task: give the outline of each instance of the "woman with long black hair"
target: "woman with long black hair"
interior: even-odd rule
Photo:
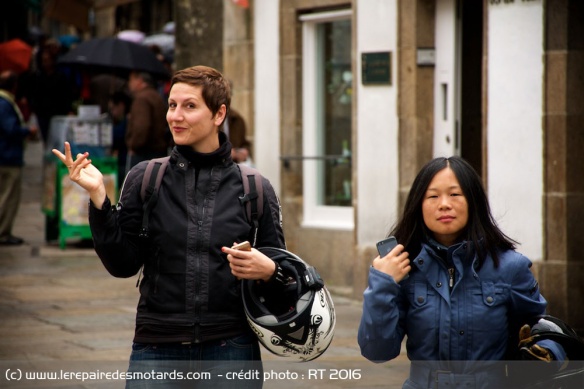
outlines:
[[[368,286],[364,293],[363,313],[358,333],[358,339],[362,355],[375,362],[389,361],[400,354],[402,341],[407,336],[406,348],[411,364],[410,375],[403,388],[433,388],[461,387],[470,388],[502,388],[506,383],[502,363],[485,363],[507,359],[511,339],[518,336],[520,324],[545,313],[547,302],[540,293],[537,282],[530,270],[531,264],[529,259],[515,251],[516,242],[501,231],[491,213],[489,203],[479,176],[466,161],[458,157],[433,159],[423,167],[413,182],[402,216],[391,232],[399,244],[385,256],[375,258],[369,272]],[[521,350],[523,358],[545,361],[562,360],[566,357],[563,348],[552,340],[543,340]]]

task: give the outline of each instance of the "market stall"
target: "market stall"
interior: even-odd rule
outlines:
[[[89,152],[92,164],[102,172],[108,196],[115,202],[117,198],[117,159],[111,152],[113,137],[111,120],[107,117],[87,118],[72,116],[57,116],[52,119],[44,157],[43,181],[44,185],[42,204],[42,209],[46,216],[45,238],[48,242],[57,240],[60,247],[64,249],[68,240],[74,238],[83,240],[92,238],[88,220],[88,212],[89,196],[85,190],[69,180],[67,168],[50,152],[54,148],[62,150],[64,142],[68,141],[71,145],[73,155],[85,152]]]

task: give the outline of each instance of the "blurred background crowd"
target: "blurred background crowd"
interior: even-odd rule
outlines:
[[[0,89],[8,94],[0,96],[7,109],[17,120],[3,121],[0,130],[0,167],[2,186],[0,193],[0,244],[17,245],[24,241],[11,233],[19,202],[24,150],[27,141],[42,142],[44,151],[43,172],[44,190],[42,203],[46,219],[46,241],[52,242],[69,237],[63,230],[63,225],[80,225],[69,234],[88,238],[84,219],[74,208],[84,208],[75,196],[75,191],[60,180],[60,173],[50,152],[51,148],[60,148],[65,140],[71,142],[76,152],[89,151],[95,163],[103,168],[114,161],[111,171],[114,181],[111,197],[116,198],[128,170],[140,161],[167,155],[173,143],[166,122],[167,101],[171,78],[175,68],[175,23],[172,19],[173,1],[161,1],[144,7],[138,1],[27,0],[16,2],[3,2],[0,7]],[[233,157],[236,162],[251,163],[245,118],[234,109],[223,127],[234,145]],[[63,222],[64,215],[73,213],[76,219]]]

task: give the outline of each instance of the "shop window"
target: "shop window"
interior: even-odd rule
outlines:
[[[352,55],[351,10],[338,11],[303,15],[300,19],[303,27],[302,75],[303,101],[303,150],[304,226],[349,229],[353,228],[353,221],[351,167],[352,102],[353,80],[351,61]]]

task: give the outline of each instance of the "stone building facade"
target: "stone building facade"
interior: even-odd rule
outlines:
[[[520,242],[519,250],[529,257],[552,314],[562,317],[579,330],[584,332],[584,255],[580,251],[584,226],[584,152],[584,104],[584,3],[578,0],[270,0],[230,1],[183,0],[139,2],[123,0],[118,7],[135,8],[145,4],[161,9],[150,14],[160,16],[172,2],[177,34],[175,64],[177,68],[203,63],[220,68],[234,83],[233,104],[247,120],[256,165],[272,182],[281,197],[288,247],[318,268],[332,290],[359,299],[365,287],[368,267],[376,254],[375,242],[384,237],[396,220],[417,170],[433,156],[458,154],[469,160],[481,175],[498,222],[506,233]],[[115,16],[115,1],[101,0],[105,20]]]
[[[259,155],[266,150],[256,144],[260,138],[268,137],[279,149],[279,161],[262,162],[258,167],[276,181],[281,194],[288,247],[317,266],[333,290],[359,298],[366,285],[367,268],[375,254],[375,241],[382,238],[396,220],[415,174],[433,156],[458,154],[468,159],[482,176],[497,219],[504,231],[520,242],[519,249],[534,261],[533,269],[550,304],[549,311],[584,331],[584,310],[582,306],[584,257],[579,251],[584,211],[580,146],[584,140],[582,103],[584,64],[582,33],[584,7],[577,1],[546,2],[539,0],[482,0],[478,1],[430,0],[399,1],[285,0],[268,15],[268,1],[254,0],[250,13],[262,12],[262,20],[255,23],[254,41],[275,33],[279,35],[277,70],[265,67],[266,52],[256,46],[255,65],[263,67],[262,77],[278,77],[278,87],[266,92],[255,87],[256,104],[277,93],[279,131],[262,126],[265,113],[256,105],[254,112],[256,148]],[[318,39],[320,24],[329,35],[338,19],[349,21],[351,95],[350,112],[350,183],[349,220],[329,215],[318,221],[313,215],[322,210],[310,206],[311,185],[318,187],[323,183],[307,181],[306,176],[326,178],[327,167],[320,176],[313,159],[333,157],[341,151],[315,153],[310,143],[312,120],[327,120],[309,108],[314,102],[307,80],[319,82],[311,73],[311,39]],[[389,78],[373,84],[366,81],[377,69],[364,62],[385,54],[384,65],[390,67]],[[326,99],[316,103],[319,109],[327,110]]]

